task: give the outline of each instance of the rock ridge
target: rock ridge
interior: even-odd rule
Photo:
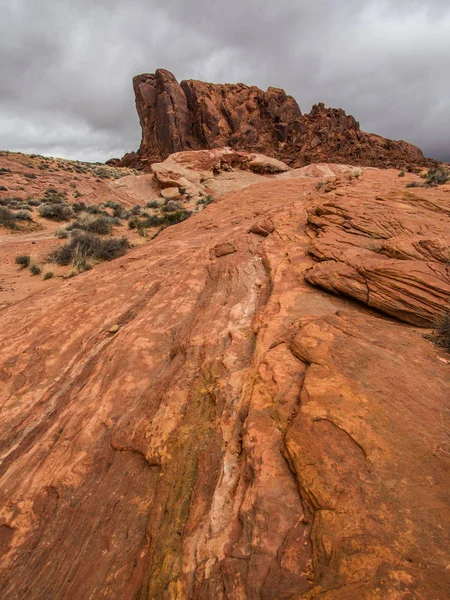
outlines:
[[[370,166],[403,168],[411,165],[422,166],[428,164],[420,149],[406,142],[389,140],[361,130],[358,122],[341,109],[326,108],[323,103],[315,104],[309,114],[303,114],[296,100],[279,88],[269,87],[267,91],[240,83],[234,84],[215,84],[194,80],[178,82],[171,72],[160,68],[153,74],[142,74],[134,77],[133,82],[137,110],[142,130],[142,139],[139,151],[124,155],[121,165],[147,169],[151,163],[161,161],[174,152],[228,147],[237,150],[259,153],[281,160],[293,167],[300,167],[313,162],[340,162]]]

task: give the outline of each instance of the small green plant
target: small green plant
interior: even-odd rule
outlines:
[[[37,175],[33,173],[25,173],[24,176],[25,177],[28,179],[37,179]]]
[[[22,269],[27,268],[29,267],[30,263],[30,255],[24,255],[26,254],[22,255],[19,255],[15,257],[15,264],[19,265]]]
[[[399,177],[405,177],[405,171],[401,171],[398,176]]]
[[[46,271],[43,276],[43,280],[47,280],[53,278],[54,274],[52,271]]]

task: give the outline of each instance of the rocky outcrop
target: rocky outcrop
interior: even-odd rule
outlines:
[[[422,165],[426,162],[419,148],[405,142],[389,140],[360,131],[357,121],[340,110],[328,109],[322,104],[314,106],[310,114],[303,115],[296,101],[279,88],[269,88],[265,92],[254,86],[250,87],[243,84],[212,84],[194,80],[182,81],[180,85],[170,72],[161,69],[152,74],[142,74],[133,79],[137,110],[142,128],[142,142],[138,152],[125,155],[121,164],[147,169],[152,162],[159,162],[172,153],[188,150],[209,149],[228,146],[236,150],[260,153],[282,160],[292,166],[301,166],[314,162],[348,162],[355,164],[400,168],[410,165]]]
[[[265,178],[260,175],[272,175],[290,172],[290,168],[282,162],[263,155],[232,151],[230,148],[219,148],[211,150],[180,152],[172,154],[162,163],[152,163],[151,170],[155,179],[162,188],[175,186],[191,197],[204,196],[213,190],[215,196],[220,195],[222,174],[234,174],[234,179],[236,190],[245,187],[249,184],[259,182]],[[247,183],[247,179],[242,177],[244,171],[257,175]]]
[[[1,311],[0,400],[2,427],[0,446],[0,595],[3,600],[83,600],[87,598],[136,599],[296,599],[315,600],[403,598],[446,600],[450,583],[449,423],[449,356],[414,328],[346,297],[329,294],[305,281],[317,256],[339,262],[354,239],[355,248],[391,246],[390,256],[417,265],[437,263],[441,247],[428,240],[427,260],[418,242],[406,243],[406,228],[413,227],[415,209],[433,239],[450,233],[441,229],[440,191],[430,190],[420,200],[388,195],[398,184],[397,172],[368,170],[358,179],[343,174],[323,195],[313,177],[272,180],[223,196],[197,215],[160,233],[155,239],[118,259],[78,276]],[[436,294],[425,277],[421,287],[430,286],[429,311],[435,311]],[[375,196],[385,198],[388,220],[379,209]],[[424,293],[416,315],[424,315]]]
[[[403,141],[390,140],[374,134],[367,133],[361,130],[358,122],[351,116],[347,116],[342,109],[327,108],[321,103],[313,107],[310,113],[303,116],[306,132],[300,141],[298,151],[304,163],[331,162],[339,162],[343,161],[352,164],[365,166],[403,168],[413,165],[418,166],[431,164],[433,162],[425,160],[420,149],[413,145]]]

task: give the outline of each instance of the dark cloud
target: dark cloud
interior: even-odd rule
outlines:
[[[1,148],[100,161],[139,147],[140,129],[135,109],[131,80],[134,75],[161,67],[171,70],[179,80],[193,78],[217,82],[243,82],[265,88],[271,85],[283,88],[297,99],[303,111],[308,111],[313,103],[322,101],[331,106],[341,107],[358,118],[363,129],[396,139],[404,139],[420,146],[428,156],[450,160],[450,6],[447,0],[293,0],[229,0],[225,3],[202,0],[130,0],[126,3],[118,0],[0,0],[3,33],[0,39],[0,144]]]

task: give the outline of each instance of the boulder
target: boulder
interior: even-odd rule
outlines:
[[[168,187],[170,188],[165,188],[161,190],[161,195],[164,199],[168,200],[172,200],[177,198],[181,195],[178,187]]]

